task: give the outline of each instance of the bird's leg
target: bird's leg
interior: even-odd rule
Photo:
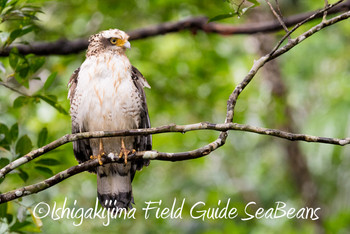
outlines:
[[[103,155],[104,157],[105,153],[104,152],[102,139],[101,137],[99,140],[99,154],[96,156],[92,155],[91,157],[90,155],[90,159],[95,159],[97,158],[100,165],[102,165],[103,164],[101,159]]]
[[[119,154],[119,158],[121,158],[124,154],[124,161],[126,165],[127,163],[127,157],[130,152],[130,151],[126,149],[124,141],[124,140],[122,137],[121,144],[121,150]],[[136,151],[134,148],[131,153],[135,153]]]

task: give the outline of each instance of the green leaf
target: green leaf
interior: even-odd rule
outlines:
[[[15,8],[14,9],[14,5],[10,4],[11,6],[12,7],[7,7],[6,11],[2,14],[4,15],[8,15],[13,12]],[[11,2],[14,3],[18,1],[16,1]]]
[[[35,167],[36,170],[41,172],[42,173],[46,174],[50,176],[54,175],[53,174],[52,170],[46,167],[38,166]]]
[[[27,226],[31,224],[29,221],[23,221],[23,222],[19,220],[21,222],[16,222],[15,224],[10,227],[10,231],[14,232],[15,231],[22,231],[20,230]],[[26,210],[25,210],[21,212],[26,212]],[[23,218],[25,218],[24,216]],[[18,215],[17,216],[18,218]]]
[[[27,135],[23,135],[18,141],[16,145],[16,153],[20,155],[21,156],[26,154],[30,152],[33,147],[32,143],[30,139]]]
[[[55,159],[47,158],[45,159],[41,159],[35,162],[37,164],[48,166],[53,166],[60,165],[61,163],[61,162]]]
[[[18,123],[16,123],[11,127],[10,132],[11,141],[15,141],[18,137],[19,130],[18,127]]]
[[[0,205],[0,217],[6,217],[7,211],[7,203],[4,203]]]
[[[20,37],[21,33],[22,33],[22,29],[20,28],[18,29],[17,29],[11,32],[9,38],[7,40],[6,44],[9,45],[17,38]]]
[[[18,174],[23,181],[24,182],[26,182],[29,177],[28,173],[21,169],[17,170],[20,172]]]
[[[254,4],[254,6],[258,6],[261,4],[256,0],[246,0],[249,2]]]
[[[57,96],[49,94],[50,95],[46,95],[46,97],[55,102],[57,102]]]
[[[15,69],[17,65],[19,58],[18,54],[19,54],[18,50],[15,46],[14,49],[13,47],[9,55],[9,62],[12,69]]]
[[[28,25],[23,27],[21,32],[20,37],[23,36],[28,33],[34,30],[34,26],[32,25]]]
[[[18,83],[21,83],[19,84],[23,83],[23,81],[19,74],[17,72],[16,74],[15,72],[14,77]]]
[[[53,95],[46,95],[48,96],[42,95],[36,95],[32,97],[36,97],[39,98],[43,100],[53,107],[61,113],[67,115],[68,115],[68,113],[62,106],[57,103],[57,97]]]
[[[10,143],[10,136],[8,127],[5,124],[1,123],[0,124],[0,142],[2,146],[3,146]]]
[[[8,223],[12,223],[13,219],[13,215],[9,213],[7,215],[6,213],[6,218],[8,222]]]
[[[44,65],[45,61],[45,57],[41,57],[31,56],[33,57],[29,60],[30,62],[30,69],[32,73],[35,73],[36,72]]]
[[[28,89],[29,89],[29,80],[27,79],[25,80],[21,83],[21,84]]]
[[[5,158],[0,158],[0,168],[2,168],[9,164],[10,163],[9,159]]]
[[[251,1],[249,1],[253,3],[254,4],[250,6],[242,9],[240,13],[240,15],[243,15],[244,14],[250,9],[260,5],[261,4],[257,2],[253,0]]]
[[[20,96],[16,98],[13,104],[13,107],[16,108],[17,108],[21,107],[29,102],[30,98],[31,97],[22,96]]]
[[[51,86],[57,75],[57,72],[53,72],[47,79],[44,85],[44,89],[46,90]]]
[[[20,37],[21,37],[26,34],[34,30],[34,27],[31,25],[24,26],[26,27],[16,29],[10,33],[10,35],[5,44],[8,45],[9,45],[15,40]],[[22,18],[24,15],[20,13],[19,14]]]
[[[29,77],[28,77],[30,70],[30,66],[28,60],[24,57],[22,57],[17,64],[15,71],[15,78],[19,83],[27,88],[29,88]]]
[[[214,17],[209,19],[208,22],[208,23],[224,19],[232,17],[238,14],[235,12],[231,12],[227,14],[224,14],[218,15]]]
[[[7,0],[1,0],[0,3],[0,14],[4,9],[6,5],[7,1]]]
[[[44,127],[40,132],[39,134],[37,143],[38,147],[41,147],[45,145],[47,141],[48,131],[46,127]]]
[[[20,234],[33,233],[42,233],[42,230],[38,227],[35,225],[36,226],[30,225],[28,225],[22,228],[18,231],[17,232],[21,231],[20,232]]]
[[[16,72],[18,72],[18,73],[20,77],[21,78],[23,79],[27,77],[30,70],[30,67],[28,62],[26,61],[17,65]]]
[[[8,127],[6,127],[8,126],[2,123],[0,123],[0,134],[8,135],[9,131]]]
[[[19,0],[15,1],[11,1],[10,4],[12,6],[13,6],[17,5],[18,1]]]

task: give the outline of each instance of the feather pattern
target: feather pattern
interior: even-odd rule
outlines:
[[[126,41],[128,37],[124,32],[115,29],[102,32],[91,37],[86,59],[80,67],[73,74],[70,79],[68,96],[71,106],[70,111],[72,122],[72,133],[91,131],[105,131],[140,128],[150,128],[150,122],[144,89],[150,86],[140,72],[131,65],[125,54],[125,48],[107,43],[110,38],[119,38]],[[149,160],[140,160],[126,163],[117,163],[102,165],[91,171],[97,173],[97,194],[102,206],[109,208],[130,208],[133,200],[131,183],[137,170],[141,170],[143,166],[149,165]],[[118,155],[121,149],[121,140],[123,139],[128,150],[144,151],[152,149],[152,137],[148,136],[137,136],[102,138],[103,150],[105,154],[113,153]],[[73,142],[74,154],[79,163],[89,160],[91,155],[98,155],[100,151],[99,144],[99,139],[85,139]]]

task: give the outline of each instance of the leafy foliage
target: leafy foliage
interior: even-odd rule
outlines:
[[[236,16],[239,18],[240,17],[248,11],[250,9],[258,6],[261,4],[256,0],[238,0],[240,1],[234,0],[225,0],[230,6],[232,10],[229,13],[223,14],[218,15],[211,18],[210,18],[208,22],[212,22],[221,20],[229,18]]]
[[[31,32],[36,29],[35,21],[38,20],[37,13],[41,12],[40,7],[30,4],[24,1],[2,0],[0,2],[0,18],[2,24],[6,23],[6,31],[1,32],[7,39],[4,41],[3,46],[4,47],[8,46],[17,39]]]
[[[286,201],[290,207],[305,207],[285,156],[285,142],[264,136],[231,131],[226,145],[208,157],[184,162],[170,163],[153,161],[150,166],[137,173],[133,183],[133,191],[138,215],[135,220],[112,220],[109,226],[105,227],[100,220],[85,220],[81,226],[75,227],[70,219],[54,220],[48,217],[41,219],[33,215],[34,206],[42,201],[62,207],[64,198],[68,198],[67,207],[73,208],[75,199],[79,207],[93,207],[96,196],[96,177],[89,173],[80,174],[36,195],[0,205],[0,232],[11,232],[22,233],[31,232],[94,233],[101,230],[106,233],[124,232],[181,233],[276,233],[282,230],[287,233],[309,233],[316,229],[313,221],[291,219],[242,221],[223,219],[203,221],[191,219],[187,213],[179,220],[151,218],[145,221],[142,211],[146,201],[162,201],[164,206],[171,207],[174,198],[186,198],[185,213],[195,202],[204,201],[209,208],[217,206],[218,200],[225,201],[230,198],[233,206],[242,211],[249,201],[255,201],[265,208],[271,208],[276,201]],[[170,123],[185,124],[203,121],[222,122],[225,116],[226,100],[236,84],[241,81],[257,56],[255,40],[250,37],[224,37],[214,34],[182,32],[131,42],[133,49],[127,52],[131,61],[146,77],[153,89],[146,91],[152,127]],[[302,133],[343,138],[349,133],[348,107],[350,103],[349,68],[348,58],[350,29],[348,23],[343,23],[312,37],[279,59],[283,80],[289,89],[285,102],[272,95],[271,88],[262,77],[257,77],[244,92],[238,101],[234,121],[267,127],[280,127],[285,121],[284,105],[290,105],[296,125]],[[235,16],[242,16],[239,23],[243,24],[251,12],[243,9],[257,6],[258,2],[246,1],[239,7],[240,1],[229,2],[195,0],[172,2],[162,0],[148,1],[91,1],[87,4],[80,1],[36,1],[35,6],[32,1],[1,1],[1,35],[2,46],[9,46],[15,43],[53,41],[62,38],[74,39],[84,37],[108,28],[119,28],[126,31],[163,22],[176,20],[195,15],[215,15],[221,12]],[[70,118],[67,114],[69,107],[66,84],[71,74],[83,61],[84,53],[65,56],[42,57],[31,55],[22,56],[13,48],[9,57],[1,58],[0,109],[0,168],[33,149],[38,148],[70,132]],[[350,216],[347,192],[350,188],[347,181],[350,162],[348,148],[325,145],[300,143],[301,148],[305,155],[313,177],[319,189],[322,210],[328,213],[324,216],[326,233],[347,232]],[[26,185],[36,183],[76,164],[71,144],[67,144],[15,170],[0,181],[1,193]],[[216,138],[218,133],[208,131],[196,133],[155,135],[153,139],[154,149],[166,152],[179,152],[197,148]],[[321,8],[324,2],[314,1],[281,1],[281,5],[290,15]],[[245,214],[240,212],[239,218]]]
[[[11,67],[14,71],[13,77],[17,80],[17,82],[27,88],[29,88],[29,83],[31,79],[37,79],[37,77],[33,77],[33,73],[34,74],[43,66],[45,62],[45,58],[43,57],[37,57],[33,55],[28,55],[24,56],[20,54],[16,48],[13,48],[9,56],[9,62]]]

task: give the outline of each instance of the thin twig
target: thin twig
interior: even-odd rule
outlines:
[[[272,12],[275,16],[287,34],[289,31],[282,18],[282,15],[276,12],[272,5],[269,1],[270,0],[265,0],[266,2],[269,6]],[[276,0],[276,4],[278,4],[277,0]]]
[[[29,97],[31,96],[17,89],[10,85],[6,82],[1,82],[0,80],[0,86],[4,86],[4,87],[13,91],[23,96]]]
[[[262,57],[254,62],[253,66],[247,75],[240,84],[238,84],[230,96],[227,105],[227,112],[226,123],[232,122],[234,114],[234,108],[236,104],[239,95],[250,82],[261,67],[267,62],[285,53],[309,37],[322,29],[331,25],[349,18],[350,16],[350,11],[344,13],[329,20],[322,22],[315,26],[310,29],[296,38],[291,40],[284,46],[279,49],[274,48],[270,53]]]
[[[325,21],[327,16],[327,11],[324,11],[323,16],[323,21]],[[325,0],[325,7],[324,5],[325,8],[329,5],[328,0]]]
[[[348,19],[350,16],[350,11],[349,11],[340,15],[325,21],[323,21],[309,30],[289,42],[283,47],[277,50],[271,54],[272,56],[268,59],[271,60],[283,54],[288,51],[296,45],[303,41],[307,38],[314,34],[322,29],[341,21]]]
[[[247,0],[243,0],[238,4],[234,4],[238,7],[237,8],[236,12],[239,14],[239,13],[241,9],[241,8],[245,2]]]
[[[275,0],[276,7],[277,9],[278,15],[282,17],[282,12],[280,8],[278,0]]]
[[[319,17],[325,12],[327,11],[330,12],[336,8],[341,6],[341,3],[345,0],[339,0],[339,1],[324,8],[316,12],[298,23],[287,33],[281,39],[270,53],[271,54],[273,54],[281,45],[285,40],[285,39],[290,37],[291,34],[299,28],[299,27],[312,20]],[[346,3],[348,3],[347,1]]]

